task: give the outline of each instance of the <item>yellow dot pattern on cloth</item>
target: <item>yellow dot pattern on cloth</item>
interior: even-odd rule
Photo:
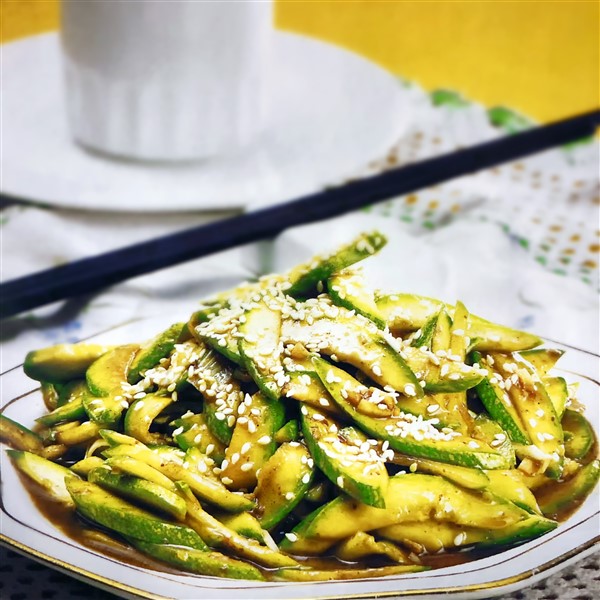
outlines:
[[[441,227],[457,218],[469,217],[498,223],[513,240],[531,254],[536,261],[554,273],[578,278],[591,285],[598,286],[598,236],[594,224],[598,222],[597,200],[600,192],[596,166],[598,147],[594,140],[589,139],[530,158],[498,167],[421,191],[369,208],[373,212],[398,219],[414,232],[421,233]],[[436,94],[431,94],[432,115],[403,136],[389,151],[387,156],[369,165],[371,172],[385,170],[393,159],[394,164],[402,165],[460,148],[505,131],[522,129],[530,122],[517,114],[505,110],[503,118],[495,122],[490,111],[446,90],[443,103],[436,101]]]

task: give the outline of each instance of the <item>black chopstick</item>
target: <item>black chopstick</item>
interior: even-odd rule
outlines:
[[[251,242],[274,236],[288,228],[321,220],[346,213],[365,206],[420,189],[592,135],[600,125],[600,109],[591,112],[464,149],[415,163],[307,196],[231,218],[199,226],[9,281],[0,285],[0,318],[4,318],[63,299],[93,292],[130,278]]]

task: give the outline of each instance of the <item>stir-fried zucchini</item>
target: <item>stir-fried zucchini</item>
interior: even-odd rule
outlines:
[[[333,253],[315,258],[282,275],[272,275],[205,300],[186,323],[176,323],[148,342],[121,346],[61,345],[29,353],[24,372],[39,381],[47,414],[37,416],[33,431],[0,414],[0,433],[15,467],[53,499],[128,545],[170,566],[201,575],[260,580],[317,581],[394,575],[426,570],[431,554],[514,544],[545,534],[590,494],[600,475],[595,432],[575,398],[575,386],[553,371],[562,351],[538,347],[542,341],[535,335],[495,324],[470,313],[459,300],[454,305],[411,294],[383,294],[369,289],[361,270],[351,266],[384,246],[384,236],[366,233]]]

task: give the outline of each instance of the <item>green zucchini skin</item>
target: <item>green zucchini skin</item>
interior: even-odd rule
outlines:
[[[54,346],[32,351],[27,354],[23,366],[25,374],[31,378],[41,382],[64,383],[84,377],[88,368],[109,350],[109,347],[93,344],[61,344]]]
[[[135,384],[141,379],[146,371],[156,366],[162,358],[167,357],[173,350],[181,336],[185,323],[176,323],[157,336],[147,344],[140,348],[131,362],[127,375],[127,381],[131,384]]]
[[[287,274],[289,285],[285,292],[291,296],[300,297],[310,294],[317,286],[318,282],[325,282],[332,275],[360,261],[369,256],[376,254],[387,243],[387,239],[379,231],[360,235],[351,242],[328,255],[314,257],[310,262],[295,267]]]
[[[365,452],[359,449],[368,439],[363,433],[351,426],[344,426],[321,412],[304,405],[301,411],[302,430],[311,455],[317,465],[333,484],[352,497],[368,505],[380,508],[385,508],[384,495],[388,485],[388,475],[385,465],[371,448]],[[332,429],[338,433],[332,434]]]
[[[113,472],[109,466],[102,466],[94,469],[88,474],[88,481],[97,484],[114,493],[145,505],[150,508],[169,515],[178,520],[182,520],[186,513],[186,505],[184,500],[177,494],[161,486],[141,478]]]
[[[537,494],[538,503],[543,514],[550,518],[557,518],[565,511],[577,506],[582,502],[597,484],[600,478],[600,460],[596,459],[581,468],[574,476],[562,483],[554,483],[549,486],[543,487]]]
[[[349,270],[335,272],[327,281],[327,287],[329,295],[335,304],[349,310],[353,310],[370,320],[381,330],[386,329],[386,323],[375,302],[373,293],[368,290],[361,275]]]
[[[66,477],[65,483],[78,511],[91,520],[107,528],[127,536],[144,541],[157,544],[168,544],[206,550],[207,546],[197,533],[186,526],[166,521],[145,510],[106,491],[98,485],[73,477]]]
[[[294,540],[287,538],[281,543],[285,551],[302,553],[315,542],[321,551],[325,551],[339,541],[361,531],[373,531],[403,522],[432,520],[500,531],[531,517],[528,513],[510,502],[465,490],[438,476],[408,473],[403,475],[391,477],[386,495],[384,509],[368,506],[348,497],[339,496],[310,515],[293,529]]]
[[[28,451],[12,450],[11,448],[7,453],[16,467],[43,488],[52,499],[70,508],[74,506],[73,502],[65,484],[65,477],[69,476],[76,477],[69,469]]]
[[[505,456],[484,442],[474,442],[469,438],[459,435],[448,438],[439,433],[432,424],[429,428],[429,439],[425,438],[417,440],[410,432],[410,420],[406,422],[407,433],[404,437],[396,433],[396,429],[402,429],[405,420],[397,418],[377,419],[359,413],[342,395],[343,381],[348,381],[350,377],[345,371],[333,366],[321,359],[313,359],[317,373],[339,407],[366,433],[378,439],[387,441],[391,448],[403,454],[440,461],[467,467],[475,467],[491,469],[512,467]],[[330,371],[335,377],[329,375]],[[476,448],[471,447],[475,444]]]
[[[570,409],[566,409],[563,414],[561,423],[565,434],[565,454],[568,458],[575,459],[584,459],[594,445],[596,439],[593,428],[585,416],[580,413]]]
[[[183,548],[170,545],[152,543],[127,536],[128,541],[137,549],[167,564],[198,574],[207,576],[260,581],[265,579],[260,570],[248,563],[230,557],[215,551],[204,551],[193,548]]]
[[[88,416],[91,421],[107,428],[116,426],[125,408],[122,395],[122,383],[126,381],[129,367],[138,349],[138,345],[127,345],[117,347],[104,354],[90,365],[85,375],[90,394],[85,394],[83,398],[83,405]]]
[[[40,436],[34,432],[19,423],[15,422],[4,414],[0,414],[0,440],[9,444],[16,450],[27,451],[35,453],[39,453],[43,447],[43,442]]]
[[[254,513],[257,517],[261,526],[265,529],[271,529],[283,520],[302,500],[312,483],[315,471],[313,460],[305,445],[296,442],[282,444],[261,469],[255,490],[256,506]]]
[[[376,296],[376,304],[383,315],[390,330],[395,333],[403,333],[411,331],[416,331],[424,326],[428,320],[444,307],[453,315],[453,307],[433,298],[405,293]],[[490,351],[507,352],[529,350],[541,345],[543,341],[538,336],[493,323],[475,315],[471,314],[470,325],[467,333],[474,342],[472,348],[484,352]]]

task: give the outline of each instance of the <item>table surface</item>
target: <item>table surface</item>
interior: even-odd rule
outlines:
[[[62,574],[0,546],[0,599],[5,600],[47,599],[70,600],[84,597],[88,600],[106,600],[117,599],[114,595]],[[498,600],[596,600],[600,595],[600,552],[585,558],[574,565],[524,590],[498,597]]]

